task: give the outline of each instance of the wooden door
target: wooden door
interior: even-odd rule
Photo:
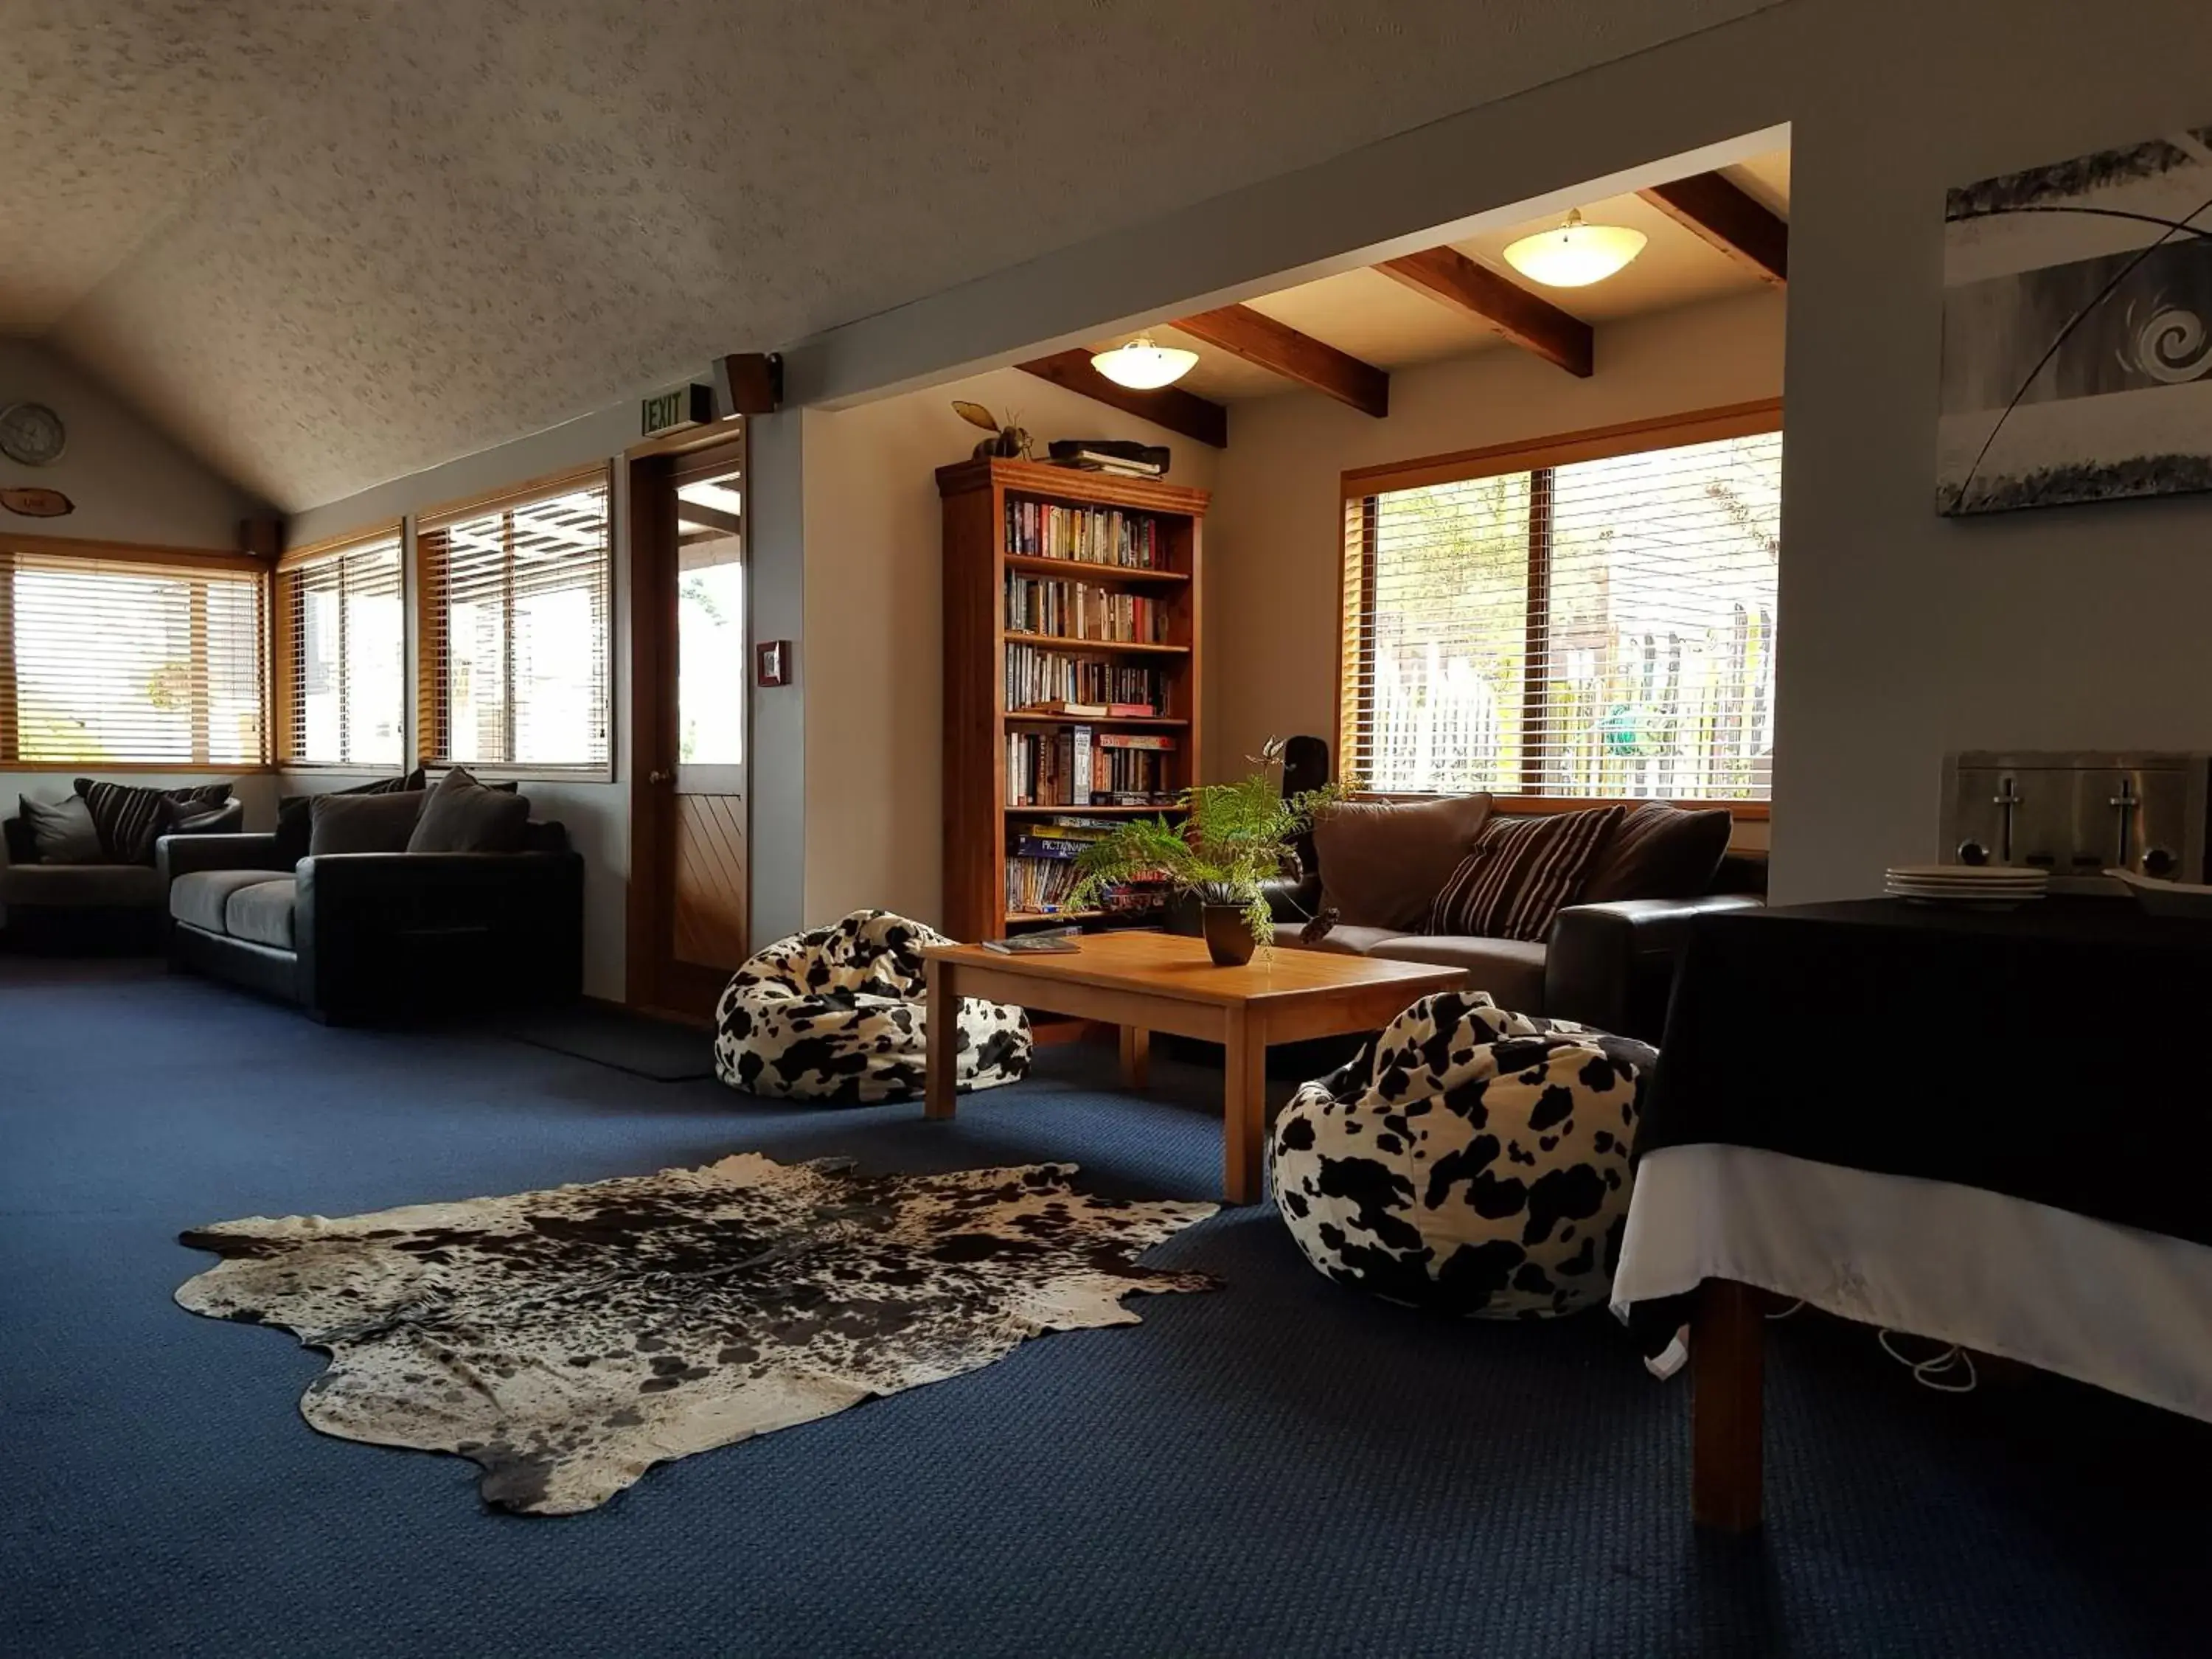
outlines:
[[[745,446],[742,437],[687,454],[645,456],[631,462],[633,690],[632,855],[627,1000],[634,1006],[694,1018],[709,1017],[722,986],[750,951],[748,906],[747,713],[750,656],[745,531]]]

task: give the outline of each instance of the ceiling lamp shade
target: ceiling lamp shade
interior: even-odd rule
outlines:
[[[1534,281],[1551,287],[1575,288],[1590,285],[1613,276],[1637,258],[1647,244],[1645,234],[1630,228],[1584,224],[1578,210],[1571,210],[1559,228],[1519,240],[1505,246],[1503,256],[1514,268]]]
[[[1198,362],[1198,355],[1192,350],[1157,345],[1149,336],[1141,335],[1121,347],[1095,354],[1091,360],[1094,368],[1107,379],[1132,390],[1151,390],[1166,386],[1188,373]]]

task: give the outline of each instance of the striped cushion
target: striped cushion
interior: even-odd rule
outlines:
[[[87,804],[106,857],[117,864],[152,865],[155,841],[173,823],[177,804],[164,789],[78,779],[74,787]]]
[[[99,837],[104,856],[117,863],[152,865],[156,840],[180,820],[204,816],[226,806],[233,787],[229,781],[170,789],[124,785],[80,778],[74,780],[75,792],[84,799]]]
[[[1626,811],[1619,805],[1559,814],[1494,817],[1436,898],[1428,919],[1428,933],[1528,941],[1544,941],[1557,910],[1575,902],[1596,856]]]

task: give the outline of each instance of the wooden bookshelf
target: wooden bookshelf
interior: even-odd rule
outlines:
[[[1161,759],[1163,790],[1181,791],[1199,777],[1201,547],[1207,492],[1151,480],[1113,477],[1013,459],[968,460],[937,470],[944,518],[944,905],[946,932],[966,941],[995,937],[1024,927],[1113,921],[1100,912],[1011,910],[1006,902],[1006,860],[1022,833],[1059,814],[1118,819],[1167,810],[1159,805],[1013,805],[1009,790],[1009,736],[1024,733],[1048,739],[1079,726],[1097,732],[1152,733],[1174,740]],[[1161,694],[1154,715],[1086,718],[1007,706],[1007,651],[1022,647],[1154,674]],[[1009,628],[1008,578],[1067,581],[1150,601],[1164,618],[1158,642],[1066,637]],[[1010,533],[1009,507],[1091,510],[1151,520],[1157,526],[1158,563],[1147,568],[1018,551]]]

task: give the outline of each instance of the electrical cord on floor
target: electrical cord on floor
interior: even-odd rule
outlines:
[[[1893,1345],[1893,1333],[1886,1328],[1877,1330],[1878,1340],[1884,1352],[1911,1371],[1916,1382],[1935,1391],[1956,1394],[1972,1393],[1978,1387],[1978,1378],[1972,1357],[1956,1345],[1949,1346],[1929,1358],[1915,1361]]]

